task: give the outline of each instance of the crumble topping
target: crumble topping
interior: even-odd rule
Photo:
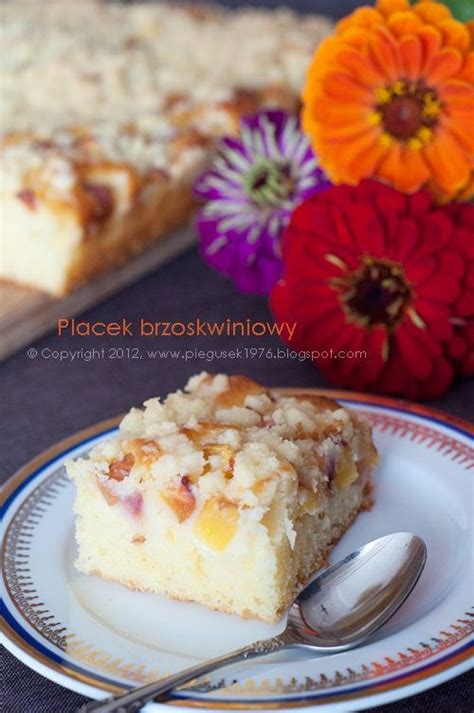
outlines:
[[[331,488],[344,488],[362,475],[368,459],[375,457],[368,426],[362,419],[329,400],[316,397],[276,395],[244,376],[210,375],[204,372],[190,379],[184,390],[169,395],[163,402],[157,398],[147,400],[143,410],[134,408],[123,418],[118,439],[98,446],[90,454],[98,480],[106,488],[108,497],[129,498],[138,492],[158,489],[181,522],[192,516],[198,502],[219,498],[244,510],[251,509],[245,516],[260,519],[273,501],[276,487],[297,488],[299,506],[308,511],[316,511]],[[229,407],[221,410],[219,404]]]
[[[84,181],[98,169],[113,172],[116,176],[133,170],[141,179],[162,180],[169,176],[179,177],[199,165],[199,160],[204,158],[209,141],[198,138],[197,133],[179,130],[161,117],[152,133],[146,133],[137,127],[123,126],[92,126],[87,128],[62,129],[59,134],[37,131],[30,133],[9,135],[2,143],[0,149],[2,160],[2,188],[11,191],[19,190],[29,183],[48,190],[53,196],[67,198],[78,183]]]
[[[307,66],[317,43],[331,30],[329,21],[320,17],[300,17],[287,10],[244,9],[236,12],[211,7],[175,6],[170,3],[142,3],[66,2],[54,0],[44,3],[17,0],[0,4],[3,56],[1,80],[3,98],[0,122],[6,130],[36,129],[39,117],[45,127],[88,125],[102,119],[123,125],[139,116],[152,117],[151,123],[156,124],[156,118],[169,104],[211,102],[217,106],[232,98],[233,90],[242,87],[290,87],[296,94],[300,91]]]

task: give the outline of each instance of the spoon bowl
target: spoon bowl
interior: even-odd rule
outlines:
[[[364,545],[317,576],[304,587],[289,610],[285,638],[296,646],[323,651],[327,653],[341,651],[355,647],[374,634],[400,607],[413,589],[425,565],[427,553],[422,539],[410,533],[393,533]]]
[[[282,634],[252,644],[223,656],[204,662],[178,673],[103,701],[94,701],[81,707],[80,713],[130,713],[138,710],[148,701],[168,693],[174,688],[228,665],[248,660],[285,649],[297,648],[314,652],[333,653],[355,647],[371,636],[398,610],[410,593],[418,580],[426,562],[426,546],[420,538],[410,533],[400,532],[391,534],[368,543],[313,578],[299,593],[289,610],[286,628]]]

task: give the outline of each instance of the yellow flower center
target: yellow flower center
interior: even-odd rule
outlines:
[[[243,178],[243,182],[247,196],[255,203],[262,206],[269,206],[278,205],[293,195],[295,188],[295,183],[294,179],[291,175],[291,168],[287,163],[270,159],[263,157],[259,157],[252,166]]]
[[[400,79],[392,84],[377,88],[375,95],[374,113],[371,119],[372,123],[380,124],[383,128],[382,141],[387,146],[394,140],[405,142],[413,149],[419,149],[431,140],[433,129],[436,126],[441,109],[441,105],[435,90],[429,87],[421,80],[414,82],[404,79]]]

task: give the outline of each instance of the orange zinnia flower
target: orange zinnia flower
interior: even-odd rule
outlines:
[[[429,0],[421,0],[413,6],[406,0],[378,0],[376,7],[362,7],[338,23],[335,34],[324,41],[317,50],[311,64],[303,97],[303,127],[310,136],[324,168],[335,183],[357,184],[363,177],[377,177],[410,194],[426,184],[440,201],[472,192],[474,161],[474,39],[468,26],[454,19],[446,5]]]

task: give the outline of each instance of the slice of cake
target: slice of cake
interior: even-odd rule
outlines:
[[[157,398],[146,401],[144,410],[132,409],[121,423],[119,436],[94,447],[88,458],[67,462],[67,469],[76,486],[76,535],[79,552],[77,570],[114,580],[134,589],[160,593],[174,598],[199,602],[209,607],[246,617],[275,622],[307,579],[325,563],[329,552],[361,510],[370,506],[370,477],[378,458],[367,421],[328,398],[312,395],[278,395],[244,376],[210,375],[203,373],[189,380],[185,390],[171,394],[162,402]]]

